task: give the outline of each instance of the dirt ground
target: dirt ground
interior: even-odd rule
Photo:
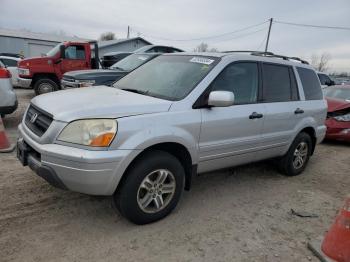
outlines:
[[[196,180],[190,192],[185,192],[176,210],[168,217],[158,222],[143,226],[137,226],[130,223],[113,208],[109,197],[94,197],[54,188],[32,172],[28,167],[22,167],[13,153],[0,155],[0,261],[318,261],[307,248],[307,241],[324,234],[328,229],[350,188],[350,145],[329,142],[319,145],[306,170],[300,177],[286,177],[279,174],[271,162],[263,162],[228,170],[201,175]],[[16,129],[25,108],[32,96],[32,90],[17,90],[20,106],[17,112],[5,117],[4,121],[10,141],[15,142],[17,135]],[[291,214],[290,209],[317,214],[317,218],[302,218]]]

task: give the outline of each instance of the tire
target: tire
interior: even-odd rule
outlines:
[[[302,173],[306,167],[310,157],[312,150],[312,140],[309,134],[302,132],[297,135],[297,136],[294,140],[285,156],[280,159],[280,163],[279,165],[281,172],[288,176],[294,176],[298,175]],[[299,162],[297,159],[297,155],[299,155]]]
[[[42,79],[37,80],[34,85],[35,96],[36,95],[40,95],[46,93],[57,91],[59,88],[58,84],[54,81],[50,79],[46,78],[42,78]]]
[[[133,223],[141,225],[157,221],[168,215],[176,206],[181,196],[184,187],[185,173],[183,167],[177,158],[167,152],[159,151],[150,151],[135,162],[129,171],[125,174],[126,176],[122,183],[113,197],[114,205],[119,209],[120,213]],[[164,203],[162,207],[160,197]],[[164,193],[166,190],[172,193]],[[167,178],[161,183],[164,177]]]

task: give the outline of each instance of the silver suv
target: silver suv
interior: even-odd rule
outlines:
[[[233,53],[183,53],[162,55],[143,65],[115,83],[113,87],[93,87],[55,92],[35,97],[31,102],[19,127],[21,137],[18,142],[18,157],[22,164],[28,166],[52,185],[77,192],[95,195],[113,195],[113,201],[122,214],[134,223],[143,224],[158,220],[169,214],[176,206],[184,189],[190,189],[192,177],[196,174],[276,157],[282,172],[289,176],[298,175],[303,171],[318,142],[324,138],[325,132],[326,103],[323,98],[319,80],[316,73],[306,62],[267,53]]]

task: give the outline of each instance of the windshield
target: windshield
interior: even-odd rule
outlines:
[[[346,100],[350,100],[350,88],[339,88],[329,87],[331,88],[326,88],[324,92],[325,96],[328,97],[333,98]]]
[[[154,57],[154,55],[142,54],[132,54],[134,55],[130,55],[114,64],[109,68],[113,69],[117,69],[125,71],[131,71],[143,64],[145,63]]]
[[[61,43],[57,45],[46,54],[46,56],[51,57],[56,55],[59,51]]]
[[[215,66],[217,58],[198,56],[186,56],[164,55],[156,58],[135,70],[118,81],[114,83],[114,87],[144,94],[173,101],[180,100],[187,96],[198,83],[201,80],[206,76],[211,69]]]

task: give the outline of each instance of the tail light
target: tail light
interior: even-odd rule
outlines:
[[[0,79],[7,78],[11,78],[12,75],[11,75],[10,71],[4,68],[0,68]]]

